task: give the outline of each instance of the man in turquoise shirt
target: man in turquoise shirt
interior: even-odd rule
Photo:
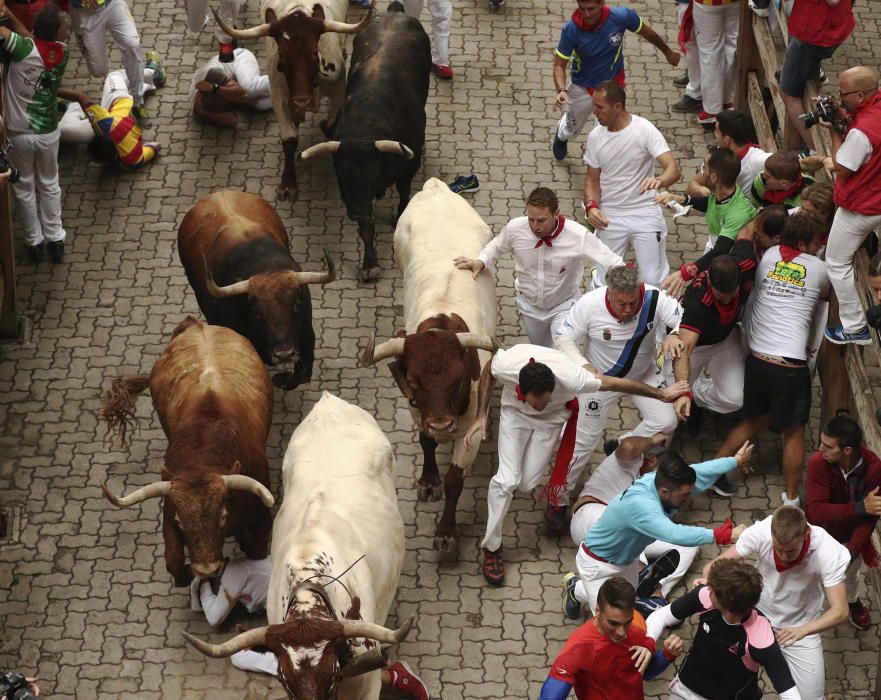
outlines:
[[[657,458],[657,470],[640,478],[608,505],[600,519],[588,532],[576,555],[576,567],[580,579],[574,589],[574,597],[594,611],[596,604],[596,595],[603,582],[613,576],[622,576],[636,586],[640,564],[639,556],[648,545],[657,540],[684,546],[695,546],[712,543],[725,544],[734,543],[747,525],[736,526],[729,520],[714,529],[677,524],[672,521],[677,509],[693,496],[708,489],[718,477],[737,466],[746,468],[754,446],[746,441],[734,457],[718,459],[689,466],[679,455],[671,451],[663,453]]]

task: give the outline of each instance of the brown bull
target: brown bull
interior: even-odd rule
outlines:
[[[124,445],[127,431],[133,421],[136,396],[148,387],[168,443],[161,480],[120,498],[111,494],[105,483],[102,487],[107,498],[118,507],[130,506],[154,497],[164,497],[163,522],[166,566],[177,586],[188,586],[193,573],[204,579],[221,575],[225,562],[222,551],[225,538],[233,535],[248,558],[259,559],[267,557],[271,527],[269,476],[265,446],[272,414],[272,387],[267,370],[249,342],[231,330],[188,318],[175,329],[171,341],[148,375],[116,378],[105,398],[103,414],[110,430],[117,429]],[[188,551],[191,566],[185,565]]]

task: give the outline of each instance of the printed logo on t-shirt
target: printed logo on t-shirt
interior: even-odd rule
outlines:
[[[801,287],[805,286],[805,279],[807,275],[807,271],[804,265],[792,261],[786,262],[782,260],[776,263],[774,269],[769,271],[767,277],[777,281]]]
[[[598,401],[594,399],[590,399],[587,404],[587,408],[589,412],[594,412],[594,413],[598,411],[600,406]]]
[[[604,329],[602,333],[602,335],[603,339],[607,341],[611,340],[612,335],[610,329]]]
[[[609,35],[609,41],[611,46],[616,47],[620,45],[623,39],[623,32],[615,32]]]

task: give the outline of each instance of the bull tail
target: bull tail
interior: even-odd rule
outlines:
[[[115,379],[105,394],[101,416],[105,420],[107,427],[105,438],[113,432],[118,433],[120,445],[124,447],[128,446],[127,434],[131,428],[136,427],[135,404],[137,396],[143,392],[149,385],[149,375],[122,376]]]

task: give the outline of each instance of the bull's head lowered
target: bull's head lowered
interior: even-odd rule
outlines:
[[[284,76],[287,83],[290,109],[293,115],[304,115],[306,111],[315,110],[314,98],[321,71],[344,70],[342,66],[323,66],[319,52],[319,39],[326,31],[352,35],[364,30],[373,17],[375,0],[367,14],[360,22],[353,24],[326,19],[323,7],[317,3],[313,5],[311,16],[299,9],[280,18],[271,8],[265,11],[265,24],[241,30],[231,28],[219,18],[216,11],[212,8],[216,21],[225,33],[238,40],[244,40],[270,36],[277,44],[279,56],[278,71]]]
[[[421,416],[420,431],[437,440],[447,440],[458,431],[460,417],[467,410],[472,381],[479,380],[481,369],[477,349],[493,352],[498,348],[492,337],[463,332],[454,332],[435,328],[412,334],[402,334],[375,347],[373,337],[361,356],[360,365],[367,366],[388,358],[397,358],[389,367],[401,391]],[[453,318],[464,324],[454,313]]]

